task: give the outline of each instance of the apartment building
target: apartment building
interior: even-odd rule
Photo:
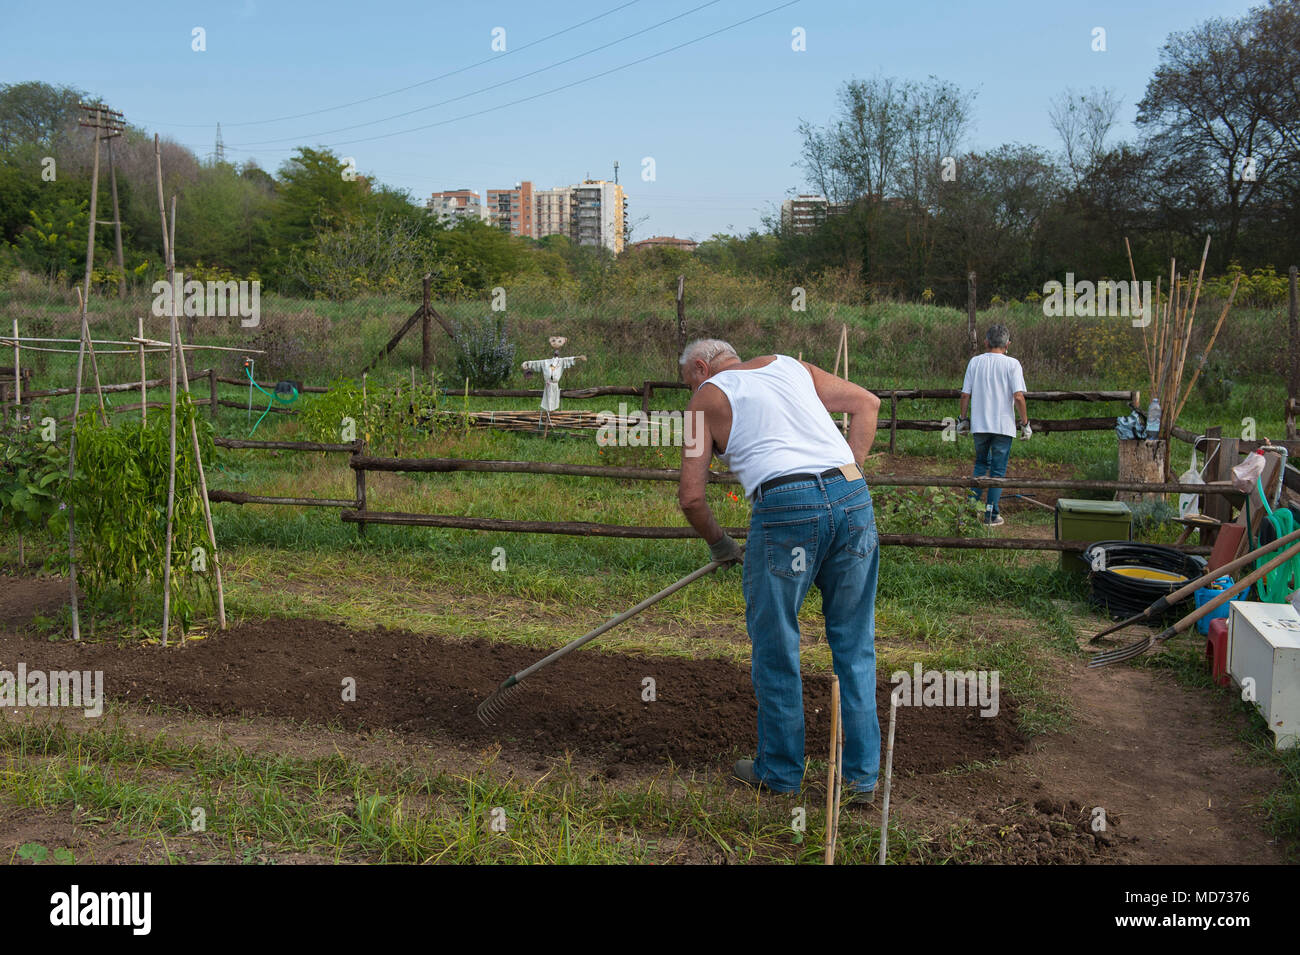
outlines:
[[[458,189],[437,192],[433,193],[426,204],[428,211],[432,214],[447,220],[452,224],[465,218],[480,219],[485,218],[486,212],[479,193],[466,189]]]
[[[537,237],[534,222],[534,195],[533,186],[530,181],[523,181],[508,189],[489,189],[487,205],[488,220],[498,227],[514,235],[532,238]]]

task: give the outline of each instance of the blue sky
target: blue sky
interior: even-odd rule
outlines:
[[[792,190],[802,190],[797,122],[829,120],[842,82],[878,74],[919,80],[933,74],[977,93],[969,148],[983,149],[1009,141],[1058,148],[1046,114],[1049,100],[1065,88],[1110,87],[1123,99],[1120,135],[1130,135],[1135,110],[1167,35],[1213,17],[1238,17],[1253,5],[1243,0],[1103,0],[1093,3],[1005,0],[983,3],[894,2],[888,4],[827,0],[637,0],[526,2],[274,2],[62,3],[57,7],[3,0],[0,82],[35,80],[84,88],[125,113],[128,121],[210,154],[220,121],[229,157],[275,170],[297,145],[325,145],[355,159],[359,171],[423,197],[436,189],[505,187],[528,178],[540,189],[593,177],[611,178],[617,159],[637,237],[668,233],[702,239],[720,231],[746,231]],[[1106,29],[1107,52],[1092,52],[1092,30]],[[807,50],[790,48],[794,28],[805,30]],[[655,181],[642,181],[643,158],[654,157]],[[206,51],[192,50],[193,28],[206,32]],[[494,28],[504,28],[505,52],[492,50]]]

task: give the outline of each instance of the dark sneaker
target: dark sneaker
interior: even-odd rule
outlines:
[[[994,514],[990,516],[986,514],[985,521],[986,526],[1002,526],[1005,522],[1000,514]]]
[[[754,759],[741,759],[734,763],[732,777],[745,784],[761,791],[787,795],[789,792],[772,789],[757,776],[754,770]]]
[[[875,789],[867,790],[861,790],[845,787],[841,796],[841,805],[849,805],[868,806],[875,804],[875,797],[876,793]]]

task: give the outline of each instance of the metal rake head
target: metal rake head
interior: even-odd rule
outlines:
[[[476,708],[476,714],[479,720],[486,726],[494,725],[499,716],[507,709],[511,699],[520,692],[523,683],[512,676],[505,681],[488,697]]]
[[[1176,632],[1171,628],[1159,634],[1146,636],[1141,640],[1129,645],[1099,653],[1092,657],[1088,664],[1089,669],[1100,668],[1140,656],[1153,646],[1161,643]]]

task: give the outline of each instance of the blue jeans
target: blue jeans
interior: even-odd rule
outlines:
[[[975,460],[973,476],[1005,477],[1007,469],[1012,440],[1012,436],[990,433],[975,433],[973,437],[975,446]],[[999,503],[1003,488],[987,488],[987,506],[991,506],[994,514],[999,513]],[[973,499],[982,500],[985,488],[971,488]]]
[[[758,747],[753,770],[771,790],[796,791],[801,787],[804,773],[804,715],[800,660],[800,634],[797,615],[812,583],[821,591],[828,643],[840,685],[844,735],[843,774],[846,786],[860,790],[875,789],[880,762],[880,731],[876,710],[876,670],[874,640],[874,605],[879,565],[879,542],[871,497],[865,481],[836,476],[789,483],[755,497],[743,573],[747,628],[752,644],[752,678],[758,705]]]

